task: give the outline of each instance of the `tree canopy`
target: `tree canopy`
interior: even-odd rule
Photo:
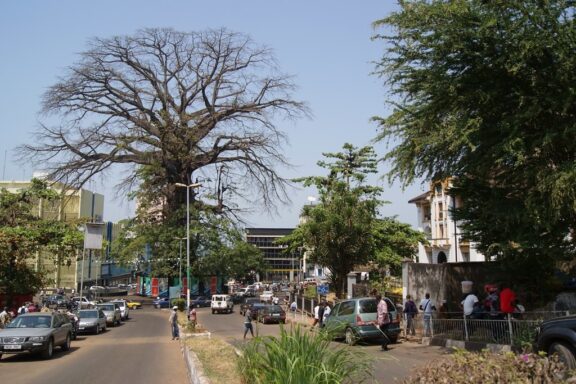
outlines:
[[[374,36],[388,43],[384,57],[377,63],[376,73],[384,78],[391,91],[393,110],[389,116],[376,119],[382,129],[376,140],[388,140],[392,148],[383,158],[392,163],[389,179],[400,179],[406,186],[419,178],[437,180],[454,176],[454,192],[462,196],[464,204],[455,214],[461,220],[467,237],[478,242],[479,249],[487,255],[500,257],[520,253],[549,258],[573,255],[574,245],[572,233],[576,216],[576,90],[576,29],[574,23],[575,3],[567,0],[530,1],[526,0],[496,1],[467,0],[399,1],[400,10],[374,23],[381,33]]]
[[[418,240],[424,238],[415,231],[391,218],[378,219],[378,208],[383,202],[379,198],[382,189],[367,184],[367,175],[376,172],[376,155],[372,147],[357,148],[348,143],[343,146],[343,152],[322,154],[329,160],[319,161],[317,165],[328,170],[328,176],[311,176],[295,180],[306,186],[315,186],[320,196],[318,204],[305,206],[302,213],[304,220],[292,233],[280,241],[289,245],[288,252],[303,247],[307,252],[309,262],[327,268],[337,296],[340,297],[345,290],[347,274],[359,266],[374,262],[389,265],[398,266],[403,256],[412,257],[415,252]]]
[[[251,199],[250,192],[259,194],[257,201],[266,206],[286,199],[285,188],[286,182],[273,167],[287,163],[281,151],[285,138],[278,124],[285,119],[297,118],[307,114],[307,106],[291,97],[294,86],[289,76],[279,72],[271,49],[256,45],[248,36],[222,29],[199,32],[180,32],[169,29],[143,29],[133,35],[91,39],[88,48],[58,81],[48,89],[43,98],[43,112],[47,122],[42,124],[36,135],[37,144],[24,145],[20,149],[23,157],[32,159],[50,171],[50,178],[75,187],[81,186],[92,177],[118,165],[124,165],[124,177],[118,186],[128,188],[137,185],[146,192],[146,197],[164,218],[177,210],[186,202],[186,189],[175,188],[175,183],[192,184],[199,176],[204,178],[203,188],[207,190],[204,208],[226,213],[237,206],[238,199]],[[192,201],[197,192],[192,190]]]

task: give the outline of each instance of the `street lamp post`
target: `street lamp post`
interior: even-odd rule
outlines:
[[[187,304],[187,311],[190,307],[190,188],[197,188],[201,186],[201,183],[186,184],[178,183],[173,184],[178,187],[185,187],[187,191],[187,214],[186,237],[186,246],[187,268],[187,288],[186,292]]]
[[[186,240],[186,237],[182,238],[176,238],[174,239],[179,241],[179,279],[180,289],[182,289],[182,265],[182,240]]]

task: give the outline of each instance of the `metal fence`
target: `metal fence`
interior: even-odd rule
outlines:
[[[458,313],[443,313],[441,317],[435,314],[430,318],[425,318],[421,313],[414,319],[415,337],[432,337],[440,339],[447,339],[520,346],[524,343],[533,341],[536,329],[541,322],[548,319],[570,315],[570,311],[551,311],[547,312],[526,312],[516,317],[510,314],[504,315],[497,319],[482,318],[478,319],[465,318],[462,312]],[[408,323],[404,316],[402,324],[403,334],[406,339],[413,335],[407,327]]]

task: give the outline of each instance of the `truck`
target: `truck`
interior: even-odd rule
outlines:
[[[212,295],[211,306],[212,314],[219,313],[232,313],[234,304],[231,296],[224,294],[218,294]]]

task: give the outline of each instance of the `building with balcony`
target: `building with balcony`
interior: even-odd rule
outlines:
[[[442,181],[432,182],[429,191],[413,198],[408,202],[415,204],[417,209],[417,226],[419,230],[425,233],[428,240],[428,245],[419,244],[418,251],[418,262],[430,264],[452,262],[468,262],[485,261],[485,257],[475,249],[474,244],[463,238],[459,232],[458,223],[453,220],[450,209],[461,207],[462,201],[461,196],[452,196],[447,193],[451,185],[451,179]]]

